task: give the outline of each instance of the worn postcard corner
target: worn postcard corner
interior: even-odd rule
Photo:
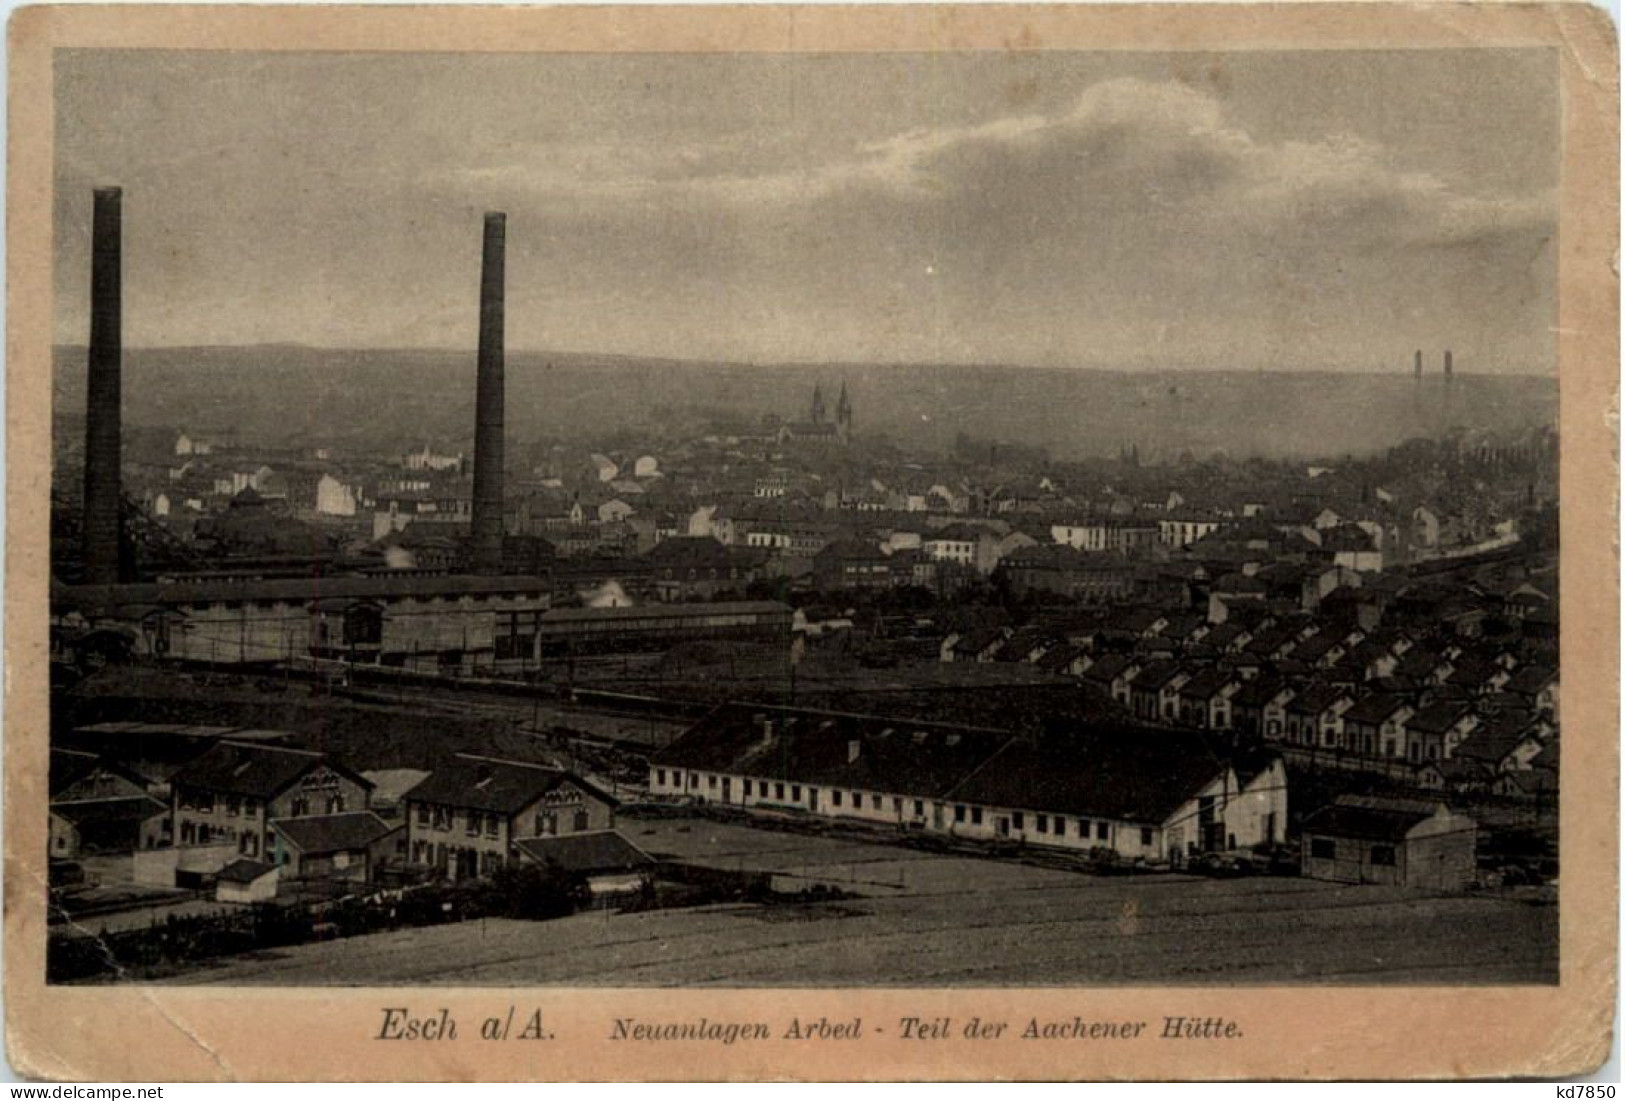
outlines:
[[[5,872],[6,1046],[19,1073],[50,1080],[1480,1079],[1585,1074],[1610,1050],[1617,957],[1618,52],[1608,15],[1584,4],[1321,4],[566,8],[60,6],[15,12],[9,42]]]

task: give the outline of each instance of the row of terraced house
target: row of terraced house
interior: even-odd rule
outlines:
[[[1140,609],[1100,629],[986,628],[945,639],[942,655],[949,660],[1032,662],[1062,675],[1074,676],[1109,696],[1141,723],[1230,732],[1292,751],[1348,761],[1408,766],[1422,786],[1533,795],[1555,785],[1560,721],[1559,674],[1539,650],[1402,628],[1361,628],[1304,614],[1265,614],[1246,627],[1237,619],[1218,624]]]

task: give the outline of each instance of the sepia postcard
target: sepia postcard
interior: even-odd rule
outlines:
[[[1584,3],[816,7],[29,7],[10,20],[4,934],[7,1058],[22,1075],[55,1080],[1415,1079],[1582,1076],[1611,1048],[1618,936],[1618,54],[1607,14]]]

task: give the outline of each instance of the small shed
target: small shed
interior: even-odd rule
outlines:
[[[1447,891],[1462,891],[1476,874],[1477,825],[1473,819],[1453,813],[1444,803],[1375,797],[1345,796],[1307,817],[1302,828],[1302,869],[1305,877],[1345,883],[1393,885]]]
[[[540,864],[555,863],[566,871],[584,876],[595,899],[599,897],[636,893],[652,878],[657,861],[614,829],[581,833],[520,839],[514,843],[522,858]]]
[[[328,878],[370,882],[374,877],[374,870],[391,857],[404,857],[404,852],[397,842],[404,841],[406,825],[388,823],[370,811],[362,811],[274,820],[271,824],[277,839],[277,850],[290,875],[297,878]]]
[[[276,896],[280,877],[278,866],[249,859],[238,859],[221,868],[217,875],[215,883],[215,899],[221,902],[250,903],[273,900]]]

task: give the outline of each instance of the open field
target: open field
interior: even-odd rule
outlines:
[[[491,921],[410,930],[255,954],[200,968],[168,981],[252,985],[367,985],[371,984],[703,986],[846,985],[1054,985],[1292,983],[1551,983],[1557,979],[1557,907],[1499,897],[1430,897],[1389,888],[1344,886],[1289,878],[1209,880],[1171,875],[1103,878],[1000,861],[930,854],[886,845],[764,831],[695,819],[622,823],[627,834],[649,851],[731,868],[769,868],[802,882],[832,882],[866,897],[833,903],[773,906],[727,905],[622,915],[600,912],[547,923]]]

